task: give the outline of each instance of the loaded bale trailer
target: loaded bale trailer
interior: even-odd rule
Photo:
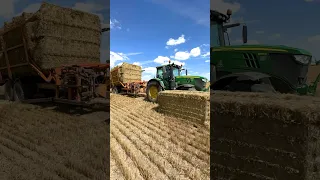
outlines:
[[[105,29],[101,30],[100,20],[98,16],[88,13],[58,6],[46,3],[42,3],[40,9],[34,13],[24,13],[20,16],[13,18],[12,22],[6,22],[0,30],[0,85],[5,85],[5,99],[9,100],[33,102],[34,101],[55,101],[76,104],[86,104],[99,97],[106,98],[106,81],[108,81],[107,72],[109,64],[100,64],[100,48],[101,34]]]
[[[136,65],[127,63],[122,63],[122,64],[115,67],[111,70],[110,74],[111,82],[111,86],[112,92],[116,94],[121,93],[119,94],[139,95],[145,95],[146,82],[141,80],[142,78],[142,70],[141,66]]]

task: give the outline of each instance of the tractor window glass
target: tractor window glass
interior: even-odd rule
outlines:
[[[179,70],[176,68],[174,68],[173,72],[174,76],[179,76],[180,74]]]
[[[211,47],[215,47],[220,46],[221,42],[220,44],[218,29],[218,25],[214,23],[212,23],[210,29],[210,45]]]
[[[162,69],[158,69],[157,72],[157,77],[159,78],[163,78],[163,70]]]

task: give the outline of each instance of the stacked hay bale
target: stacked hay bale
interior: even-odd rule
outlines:
[[[320,179],[320,127],[319,123],[320,117],[320,99],[316,98],[291,95],[279,95],[255,93],[243,93],[211,92],[211,101],[211,162],[212,178],[217,179],[250,179],[273,180],[281,179],[300,180],[311,180]]]
[[[100,62],[100,38],[101,26],[99,16],[83,12],[46,3],[43,3],[40,8],[36,13],[23,13],[21,16],[13,18],[12,22],[6,23],[0,31],[10,31],[3,35],[2,41],[6,42],[6,46],[7,48],[15,46],[22,43],[22,35],[20,27],[23,23],[25,39],[28,45],[31,57],[41,68],[46,69],[54,68],[64,65],[69,65],[96,62]],[[13,61],[14,57],[9,55],[10,62]],[[0,42],[0,43],[2,48],[4,44]],[[25,23],[28,19],[30,22]],[[24,58],[18,57],[16,57],[22,59]]]
[[[122,63],[122,64],[115,67],[111,70],[111,82],[116,85],[119,85],[121,81],[122,84],[123,83],[140,82],[142,77],[142,70],[141,66],[136,65],[127,63]]]
[[[169,90],[167,91],[160,92],[158,97],[159,111],[164,114],[177,117],[182,119],[192,121],[204,125],[209,125],[210,117],[210,92],[193,91],[173,90],[171,91]]]

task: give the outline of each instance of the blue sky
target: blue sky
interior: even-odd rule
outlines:
[[[108,2],[105,0],[83,0],[85,1],[77,0],[46,0],[46,2],[58,5],[65,7],[72,8],[96,14],[99,16],[103,27],[109,26],[109,22],[110,16],[109,10],[110,10]],[[42,1],[43,0],[0,0],[0,25],[3,26],[3,21],[11,21],[12,17],[20,14],[23,12],[34,12],[38,10]],[[101,50],[101,62],[106,62],[107,59],[109,59],[110,49],[109,43],[110,33],[104,33],[102,37]]]
[[[316,58],[320,60],[320,53],[319,49],[320,45],[320,24],[317,23],[320,16],[320,1],[318,0],[271,0],[266,1],[238,0],[239,1],[231,0],[230,1],[224,0],[212,0],[211,9],[215,9],[225,14],[228,8],[233,10],[232,22],[245,22],[248,27],[248,44],[260,44],[281,45],[285,45],[305,49],[311,52]],[[230,35],[231,44],[236,44],[241,43],[241,27],[238,27],[231,30]]]
[[[111,0],[110,4],[111,26],[110,58],[112,66],[125,62],[141,65],[144,70],[143,79],[148,80],[154,77],[155,71],[155,67],[168,62],[169,59],[179,64],[182,63],[188,70],[188,75],[201,75],[209,78],[210,69],[209,64],[209,58],[208,54],[209,50],[210,35],[209,28],[209,0],[117,0]]]

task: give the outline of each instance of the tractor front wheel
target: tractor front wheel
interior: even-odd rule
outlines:
[[[146,92],[148,101],[156,103],[157,101],[158,103],[158,95],[161,90],[162,92],[162,89],[158,82],[154,81],[153,81],[149,83],[148,84],[148,85],[146,89]]]

